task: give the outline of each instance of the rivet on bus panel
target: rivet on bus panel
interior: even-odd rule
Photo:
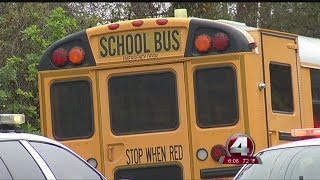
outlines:
[[[156,20],[156,23],[159,25],[164,25],[168,23],[168,20],[166,19],[160,19]]]
[[[133,26],[138,27],[142,25],[143,25],[144,22],[141,20],[135,20],[137,21],[133,21],[132,24]]]
[[[110,30],[114,30],[119,28],[120,25],[117,23],[113,24],[108,25],[108,29]]]

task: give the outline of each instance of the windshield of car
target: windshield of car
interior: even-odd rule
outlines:
[[[246,165],[239,173],[235,179],[298,179],[320,179],[319,166],[320,168],[320,146],[303,146],[305,147],[300,147],[286,148],[271,150],[259,153],[257,156],[261,157],[262,164],[254,164]]]
[[[50,144],[43,143],[39,142],[30,142],[30,143],[36,150],[45,161],[53,173],[57,180],[58,179],[86,179],[94,180],[98,179],[100,180],[102,179],[98,173],[91,167],[74,155],[67,150],[57,146]]]
[[[11,140],[13,141],[0,141],[0,175],[0,179],[45,179],[45,177],[41,170],[39,168],[36,162],[26,149],[23,146],[20,142],[16,140]]]

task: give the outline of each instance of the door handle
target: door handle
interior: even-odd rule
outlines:
[[[112,163],[113,159],[113,154],[112,156],[113,152],[113,147],[112,146],[108,146],[108,157],[109,161],[111,161]]]

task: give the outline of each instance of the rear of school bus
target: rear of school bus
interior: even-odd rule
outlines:
[[[221,177],[232,177],[240,168],[239,166],[218,164],[218,159],[224,151],[221,149],[231,135],[241,132],[246,133],[249,126],[244,122],[248,119],[245,89],[244,58],[245,54],[254,54],[255,42],[249,34],[229,25],[217,22],[192,18],[167,18],[163,19],[151,19],[133,20],[95,27],[69,36],[53,44],[42,57],[39,67],[39,84],[42,130],[44,135],[64,143],[87,160],[110,179],[207,179]]]

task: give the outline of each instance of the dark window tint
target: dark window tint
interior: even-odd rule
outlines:
[[[8,169],[12,177],[12,179],[45,179],[45,178],[41,170],[32,157],[24,147],[17,141],[0,141],[0,156],[3,162]],[[4,172],[4,174],[1,174],[0,177],[5,176],[6,174],[5,170],[0,170],[0,172]],[[4,166],[0,166],[1,169]]]
[[[200,127],[210,127],[226,125],[231,125],[236,123],[238,119],[238,102],[237,98],[236,75],[235,70],[231,67],[215,67],[211,68],[199,69],[195,71],[195,93],[197,122]]]
[[[291,72],[291,67],[288,65],[271,64],[273,63],[270,64],[270,74],[271,88],[272,106],[272,110],[276,111],[289,112],[293,112],[293,96]]]
[[[92,98],[91,85],[89,81],[85,80],[78,80],[80,81],[62,82],[57,82],[52,84],[51,89],[52,114],[53,116],[53,131],[56,139],[62,140],[66,139],[70,139],[83,138],[90,137],[93,133],[93,115]]]
[[[30,142],[30,143],[36,150],[44,160],[47,164],[53,173],[57,180],[58,179],[101,179],[101,178],[91,167],[74,155],[68,151],[62,148],[49,144],[34,142]]]
[[[312,69],[311,70],[311,79],[312,95],[313,111],[314,127],[320,127],[320,70]]]
[[[115,179],[118,180],[124,179],[129,180],[181,180],[183,179],[183,175],[181,167],[176,165],[172,165],[168,166],[148,167],[121,169],[116,171],[115,174]]]
[[[109,91],[110,107],[112,131],[116,134],[130,134],[148,132],[152,132],[168,130],[174,130],[178,125],[178,113],[177,94],[175,73],[169,72],[162,72],[160,73],[140,74],[136,75],[111,77],[109,81]]]
[[[237,176],[237,179],[283,179],[286,175],[288,166],[291,161],[298,153],[302,151],[306,147],[297,147],[293,148],[289,148],[267,151],[259,154],[257,155],[261,158],[262,164],[260,164],[246,165],[244,169],[240,172],[239,176]]]

